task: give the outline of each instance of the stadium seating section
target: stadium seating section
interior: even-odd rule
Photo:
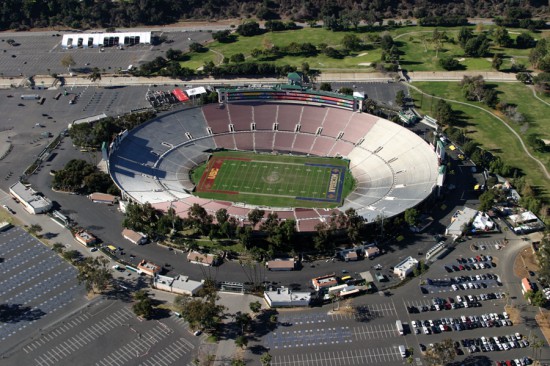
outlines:
[[[380,215],[390,217],[416,205],[430,195],[437,179],[438,161],[433,149],[421,138],[412,132],[394,123],[369,114],[353,112],[335,108],[283,103],[271,103],[244,102],[227,104],[213,104],[167,113],[131,131],[110,155],[109,169],[114,180],[123,191],[137,201],[151,203],[159,209],[175,208],[178,214],[184,216],[191,205],[197,202],[211,212],[223,207],[244,222],[251,207],[240,204],[202,199],[192,195],[193,186],[189,170],[208,159],[209,151],[220,148],[255,151],[326,156],[340,156],[350,160],[350,169],[357,182],[357,187],[345,200],[341,210],[353,207],[370,222]],[[274,211],[282,218],[292,218],[297,220],[299,231],[312,231],[317,223],[331,215],[333,209],[303,209],[290,208],[265,208],[267,212]]]

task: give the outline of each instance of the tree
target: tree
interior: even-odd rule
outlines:
[[[395,102],[398,106],[402,107],[405,101],[405,94],[403,90],[398,90],[395,97]]]
[[[76,250],[69,250],[64,252],[63,251],[62,257],[63,255],[63,258],[70,262],[72,262],[78,258],[82,258],[80,257],[82,256],[80,252]]]
[[[152,304],[149,293],[144,290],[139,290],[132,294],[135,302],[132,307],[133,310],[136,315],[148,319],[151,317],[153,310]]]
[[[494,202],[496,197],[495,193],[491,190],[486,191],[480,195],[479,199],[480,203],[479,207],[479,211],[486,212],[492,208],[495,202]]]
[[[180,295],[175,298],[174,305],[177,310],[182,316],[194,329],[199,328],[207,330],[210,329],[214,329],[218,324],[224,309],[223,306],[215,304],[215,300],[212,298],[203,299]]]
[[[231,366],[246,366],[246,364],[244,360],[239,358],[236,358],[231,360]]]
[[[234,41],[236,37],[231,35],[231,32],[228,30],[221,30],[223,31],[219,31],[212,33],[212,38],[217,41],[221,43],[229,43]]]
[[[465,48],[467,42],[473,37],[473,33],[471,29],[467,27],[462,27],[459,32],[458,37],[459,44],[460,44],[462,48]]]
[[[466,43],[464,47],[464,51],[467,56],[476,57],[485,57],[487,54],[489,49],[490,43],[488,39],[485,35],[486,34],[482,34],[475,37],[469,39]]]
[[[529,60],[534,68],[539,68],[540,65],[550,53],[550,45],[545,37],[537,41],[536,45],[530,52],[529,56]]]
[[[250,310],[254,313],[258,313],[261,309],[261,303],[258,301],[254,301],[256,302],[252,302],[249,304]]]
[[[444,56],[439,59],[439,62],[440,66],[449,71],[458,69],[460,66],[460,64],[458,60],[451,56]]]
[[[485,89],[485,82],[482,76],[478,75],[473,77],[464,76],[461,83],[466,99],[470,101],[477,101],[479,102],[483,100]]]
[[[394,41],[391,35],[387,33],[384,33],[380,39],[380,46],[382,49],[383,50],[387,52],[391,50],[391,49],[394,45]]]
[[[76,63],[73,58],[72,55],[68,54],[61,59],[61,65],[67,68],[67,71],[70,73],[71,66],[72,67],[76,65]]]
[[[523,32],[516,37],[516,47],[522,49],[531,48],[535,46],[536,42],[534,38],[528,33],[524,32]]]
[[[230,61],[234,63],[238,63],[243,62],[245,61],[245,57],[244,54],[240,53],[236,53],[238,54],[235,54],[230,57]]]
[[[28,229],[28,231],[31,235],[35,236],[44,229],[38,224],[32,224]]]
[[[419,212],[414,208],[410,208],[406,210],[405,209],[404,218],[405,222],[410,226],[414,226],[418,223],[419,219]]]
[[[541,139],[535,134],[531,134],[527,136],[527,143],[536,151],[537,151],[541,152],[545,150],[546,146],[545,142]]]
[[[425,360],[428,365],[446,365],[452,361],[453,361],[456,356],[456,351],[454,347],[454,341],[451,339],[446,339],[441,342],[435,343],[432,347],[428,348],[425,354]]]
[[[101,79],[101,73],[99,69],[100,68],[94,67],[90,75],[88,75],[88,79],[92,81],[93,82],[100,81]]]
[[[347,49],[351,51],[360,51],[363,46],[361,39],[356,35],[354,34],[347,34],[343,37],[342,41],[342,45]]]
[[[492,62],[492,67],[496,70],[500,70],[500,68],[503,62],[503,55],[500,53],[496,53],[493,55]]]
[[[338,91],[340,94],[349,95],[353,95],[353,89],[348,87],[343,87],[338,90]]]
[[[194,42],[190,44],[189,49],[192,52],[200,53],[205,52],[209,49],[205,47],[201,44],[197,42]]]
[[[252,225],[254,228],[258,224],[263,217],[265,213],[265,211],[257,208],[252,209],[254,210],[249,211],[248,216],[247,214],[248,220]]]
[[[260,357],[260,361],[262,365],[263,366],[269,366],[271,365],[272,357],[268,352],[266,352]]]
[[[497,44],[502,47],[508,47],[512,44],[512,40],[506,28],[501,26],[497,26],[493,31],[493,36]]]
[[[258,23],[254,21],[246,21],[246,22],[238,26],[236,32],[241,35],[247,37],[261,34],[262,32]]]
[[[65,247],[62,243],[58,242],[57,242],[53,244],[52,249],[53,250],[58,253],[62,253]]]
[[[78,283],[85,283],[86,290],[95,293],[105,291],[110,283],[112,276],[111,270],[108,268],[109,260],[103,257],[87,257],[77,268],[79,272],[77,276]]]
[[[331,84],[327,82],[324,82],[320,84],[319,90],[324,91],[326,91],[331,92],[332,90]]]
[[[453,118],[454,116],[454,112],[451,107],[449,103],[442,99],[438,99],[435,109],[435,117],[441,125],[452,125]]]

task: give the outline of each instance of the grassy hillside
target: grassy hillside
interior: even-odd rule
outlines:
[[[550,182],[543,174],[539,166],[525,154],[517,138],[497,118],[474,107],[451,103],[453,110],[457,111],[461,117],[456,126],[466,129],[468,136],[482,144],[484,148],[500,156],[509,164],[519,168],[527,175],[527,180],[535,186],[540,187],[545,199],[550,199]],[[492,110],[480,103],[468,102],[498,115],[513,129],[520,134],[525,143],[528,134],[535,133],[544,139],[550,139],[550,120],[547,116],[549,108],[533,96],[531,89],[521,83],[490,83],[497,91],[502,102],[514,103],[518,106],[518,110],[523,113],[530,128],[525,132],[521,132],[521,126],[510,120],[500,112]],[[459,83],[427,82],[418,82],[413,85],[427,93],[440,97],[466,102]],[[421,97],[420,93],[411,88],[411,93],[418,108],[425,113],[430,114],[437,101],[427,96]],[[550,168],[550,153],[540,153],[530,150],[530,152]]]

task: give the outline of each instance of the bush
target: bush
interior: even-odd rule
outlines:
[[[460,66],[460,62],[451,56],[444,56],[439,59],[439,62],[440,66],[449,71],[452,70],[457,70]]]

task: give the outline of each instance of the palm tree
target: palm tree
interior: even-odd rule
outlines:
[[[93,82],[100,81],[101,79],[101,73],[99,69],[100,68],[94,67],[92,70],[91,74],[87,77]]]
[[[31,235],[35,235],[39,232],[43,230],[41,226],[38,224],[34,224],[29,227],[28,231]]]

